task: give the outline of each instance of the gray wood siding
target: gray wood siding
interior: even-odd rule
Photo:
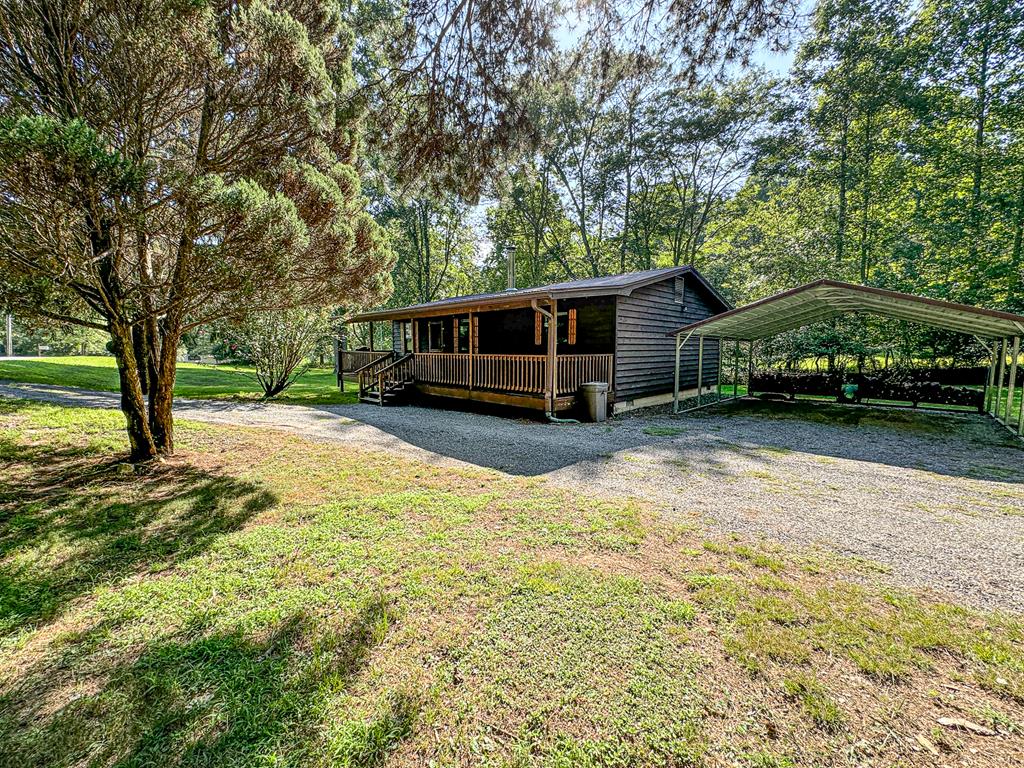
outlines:
[[[398,351],[402,351],[402,321],[394,320],[392,323],[392,350]]]
[[[717,305],[699,283],[690,276],[686,276],[685,301],[681,304],[675,301],[674,277],[633,291],[631,295],[618,297],[616,319],[615,397],[621,401],[669,392],[673,390],[675,341],[666,334],[679,327],[717,313]],[[681,351],[680,384],[682,389],[695,387],[697,382],[697,342],[694,336]],[[718,341],[708,339],[704,348],[704,383],[709,386],[716,383],[718,359]]]

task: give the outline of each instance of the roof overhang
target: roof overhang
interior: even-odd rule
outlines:
[[[1000,338],[1024,335],[1024,316],[865,286],[830,280],[818,280],[680,328],[668,335],[695,333],[699,336],[742,341],[750,341],[764,338],[838,316],[858,312],[923,324],[982,338]]]
[[[723,308],[730,309],[730,305],[701,274],[688,265],[659,271],[655,274],[620,285],[581,286],[570,283],[545,286],[538,288],[506,291],[499,293],[460,297],[417,305],[359,313],[346,319],[346,323],[384,321],[465,313],[471,311],[491,311],[529,307],[535,302],[549,304],[554,300],[614,296],[627,296],[639,288],[681,275],[692,275]]]

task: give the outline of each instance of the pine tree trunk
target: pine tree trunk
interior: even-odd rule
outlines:
[[[175,323],[171,329],[162,329],[163,335],[160,346],[160,355],[157,365],[157,372],[149,397],[149,417],[155,445],[158,452],[162,455],[171,455],[174,451],[173,418],[172,408],[173,404],[173,392],[176,375],[177,352],[180,342],[180,331]]]
[[[109,330],[112,341],[112,350],[117,363],[121,396],[121,409],[125,416],[130,445],[130,461],[135,462],[147,461],[156,458],[158,454],[147,416],[145,397],[142,391],[138,365],[133,347],[131,326],[121,323],[110,323]]]

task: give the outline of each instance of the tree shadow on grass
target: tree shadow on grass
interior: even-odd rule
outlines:
[[[277,504],[277,496],[261,486],[186,465],[159,466],[139,476],[114,460],[84,448],[22,445],[8,440],[0,448],[0,456],[7,471],[18,474],[18,484],[0,483],[0,637],[54,619],[71,600],[99,584],[167,566],[202,552],[220,535],[239,529],[254,515]]]
[[[395,609],[382,597],[368,600],[341,631],[324,634],[305,615],[292,616],[263,637],[253,638],[240,630],[211,632],[200,625],[149,644],[138,655],[119,664],[104,677],[106,685],[91,694],[69,701],[51,714],[40,713],[37,701],[56,697],[44,669],[33,670],[23,676],[16,692],[0,701],[0,764],[21,766],[86,764],[127,767],[157,765],[207,766],[292,765],[329,762],[355,766],[378,766],[411,732],[420,707],[413,696],[401,695],[383,699],[372,720],[347,723],[328,744],[324,725],[328,700],[349,688],[395,620]]]

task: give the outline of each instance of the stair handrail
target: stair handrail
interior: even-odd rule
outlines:
[[[394,349],[385,355],[361,367],[352,373],[358,376],[359,386],[359,396],[365,395],[369,388],[369,382],[373,380],[378,369],[377,367],[387,367],[394,359],[396,354]]]
[[[400,369],[406,369],[407,372],[411,371],[414,354],[410,352],[398,357],[395,361],[376,372],[378,383],[378,391],[381,405],[384,405],[384,395],[400,383],[405,383],[406,379],[404,375],[400,378],[388,378],[388,374]],[[387,378],[387,385],[384,383]]]

